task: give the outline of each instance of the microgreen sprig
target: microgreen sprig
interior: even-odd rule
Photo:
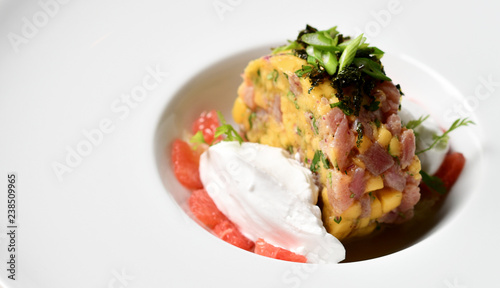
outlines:
[[[220,111],[217,111],[218,117],[222,124],[221,126],[217,127],[215,133],[214,137],[216,140],[219,136],[223,135],[227,136],[222,140],[225,141],[237,141],[241,144],[243,141],[242,137],[238,134],[238,133],[231,125],[227,123],[222,114]]]
[[[475,125],[475,123],[467,118],[462,118],[464,119],[458,118],[460,119],[455,120],[448,130],[441,135],[440,136],[436,135],[433,136],[433,138],[434,142],[427,148],[419,151],[414,154],[418,154],[417,155],[425,152],[428,151],[436,146],[436,145],[441,144],[446,144],[449,139],[449,135],[448,134],[453,131],[462,126]]]

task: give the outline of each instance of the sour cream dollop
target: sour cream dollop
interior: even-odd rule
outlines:
[[[311,171],[303,166],[296,160],[290,157],[289,153],[282,149],[255,143],[222,142],[212,146],[200,156],[200,177],[206,190],[220,211],[226,215],[240,230],[249,240],[256,241],[259,237],[271,244],[305,256],[309,263],[337,263],[345,259],[345,249],[338,239],[327,232],[322,223],[320,208],[315,205],[318,197],[318,189],[314,183]]]
[[[414,132],[418,135],[416,138],[416,151],[424,150],[434,142],[433,135],[442,135],[443,132],[437,122],[431,117],[430,117],[414,129]],[[432,149],[418,155],[421,162],[422,170],[431,175],[437,172],[445,157],[449,149],[449,143],[445,145],[437,145]],[[403,107],[399,114],[404,126],[410,121],[419,119],[419,117],[428,115],[429,113],[422,107],[412,101],[403,99],[402,107]]]

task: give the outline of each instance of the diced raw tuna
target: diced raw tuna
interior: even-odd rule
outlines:
[[[369,147],[367,151],[359,156],[366,166],[366,169],[376,176],[380,175],[382,173],[395,164],[393,159],[384,148],[377,143],[375,143]]]

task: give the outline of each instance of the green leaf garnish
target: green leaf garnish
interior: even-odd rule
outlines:
[[[434,141],[428,148],[422,150],[415,153],[417,155],[425,152],[433,148],[437,145],[445,145],[447,142],[449,138],[448,134],[453,131],[460,127],[464,126],[468,126],[469,124],[474,125],[475,125],[475,123],[467,118],[461,119],[460,118],[453,122],[453,123],[448,130],[441,135],[440,136],[436,135],[432,136]]]
[[[197,133],[190,138],[189,142],[194,144],[192,147],[195,151],[199,145],[202,144],[207,144],[204,138],[202,131],[198,131]]]
[[[342,71],[343,69],[351,64],[355,56],[357,49],[361,42],[363,38],[363,34],[361,34],[353,40],[351,40],[349,44],[346,47],[341,56],[339,60],[339,71]]]
[[[353,61],[354,65],[358,66],[363,72],[373,77],[373,78],[382,80],[387,81],[391,81],[391,78],[387,77],[383,72],[381,69],[381,64],[378,63],[367,58],[354,58]]]
[[[422,116],[416,120],[412,120],[407,123],[405,127],[408,129],[414,129],[419,126],[426,120],[431,116],[429,115],[424,116],[426,117]]]
[[[319,150],[318,149],[315,153],[310,166],[310,170],[313,172],[317,172],[319,168],[319,164],[321,159],[321,154],[319,153],[323,153]]]
[[[342,110],[345,115],[349,116],[353,114],[353,112],[351,108],[347,106],[342,102],[338,101],[340,102],[332,103],[331,102],[330,107],[333,108],[337,107]]]
[[[327,169],[328,169],[331,167],[330,162],[326,156],[325,156],[321,150],[316,150],[312,162],[310,166],[310,170],[313,172],[317,172],[319,168],[319,164],[320,162],[322,163],[324,168]]]
[[[341,220],[342,222],[342,217],[340,216],[338,216],[334,218],[334,222],[337,222],[335,223],[340,224]]]
[[[221,112],[217,110],[217,113],[222,124],[221,126],[217,127],[215,132],[214,139],[216,139],[220,136],[223,135],[227,136],[222,140],[225,141],[237,141],[241,144],[243,141],[242,137],[238,134],[238,133],[231,125],[226,122]]]
[[[335,74],[336,71],[338,66],[337,56],[331,52],[327,51],[323,52],[322,51],[321,58],[322,62],[327,72],[331,75]]]
[[[283,51],[291,50],[296,49],[301,47],[301,45],[296,41],[292,41],[294,42],[291,42],[287,45],[281,46],[274,49],[273,48],[272,54],[276,54]]]
[[[431,176],[426,173],[425,171],[421,170],[420,173],[422,177],[422,181],[432,190],[437,192],[442,195],[446,194],[447,190],[443,181],[439,178],[435,176]]]
[[[311,72],[312,71],[314,67],[312,66],[306,65],[302,65],[302,69],[300,69],[296,71],[295,70],[295,74],[299,77],[302,77],[307,74]]]

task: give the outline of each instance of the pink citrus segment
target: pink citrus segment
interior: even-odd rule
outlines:
[[[215,129],[220,126],[220,124],[217,113],[214,109],[210,111],[206,111],[201,114],[199,118],[195,120],[192,126],[192,131],[193,135],[200,131],[203,133],[204,139],[206,143],[211,144],[214,139]]]
[[[228,220],[224,220],[215,226],[213,230],[214,234],[215,234],[221,239],[231,244],[240,248],[251,252],[254,246],[254,243],[243,235],[232,222]]]
[[[257,254],[268,257],[287,261],[303,263],[307,263],[307,259],[305,256],[294,253],[286,249],[281,248],[270,244],[266,242],[260,237],[255,243],[255,248],[254,252]]]
[[[204,188],[200,179],[199,170],[199,154],[191,149],[188,143],[177,138],[173,143],[171,154],[172,161],[175,175],[177,179],[181,184],[187,188],[192,190]]]
[[[226,216],[221,212],[219,210],[213,201],[208,194],[205,189],[202,189],[193,191],[188,201],[189,207],[194,216],[208,227],[211,229],[223,221],[227,220]]]

